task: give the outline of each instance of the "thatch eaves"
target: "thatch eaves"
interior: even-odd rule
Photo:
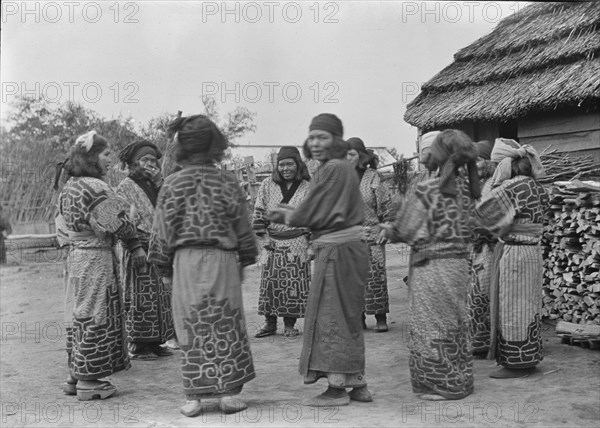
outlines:
[[[467,120],[492,121],[502,121],[518,117],[534,111],[547,111],[569,106],[593,105],[600,100],[600,2],[587,3],[540,3],[534,4],[503,20],[492,32],[455,54],[455,61],[423,85],[421,93],[408,105],[405,120],[409,123],[424,129],[447,126]]]

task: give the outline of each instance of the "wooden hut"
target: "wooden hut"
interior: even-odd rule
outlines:
[[[502,20],[492,32],[456,53],[453,62],[422,86],[420,94],[408,105],[404,118],[407,122],[419,128],[420,134],[430,131],[451,128],[462,129],[475,140],[493,140],[498,137],[513,138],[523,144],[529,144],[542,151],[550,145],[559,152],[572,152],[574,156],[591,155],[595,161],[600,161],[600,60],[600,2],[579,2],[557,3],[534,3]]]

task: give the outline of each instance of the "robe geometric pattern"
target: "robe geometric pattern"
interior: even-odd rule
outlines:
[[[307,255],[308,243],[308,238],[307,234],[291,239],[278,239],[272,236],[269,240],[269,249],[263,248],[261,257],[262,267],[259,293],[258,310],[258,315],[267,315],[298,318],[304,317],[311,276],[310,269],[310,262]],[[276,208],[281,202],[283,197],[280,186],[269,177],[261,183],[256,197],[253,221],[253,227],[256,233],[273,233],[300,230],[283,224],[269,223],[264,216],[268,211]],[[310,185],[308,181],[303,180],[288,204],[293,207],[298,206],[308,192]]]

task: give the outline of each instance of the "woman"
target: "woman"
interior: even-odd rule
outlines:
[[[389,305],[386,270],[385,248],[384,243],[379,241],[379,224],[388,221],[391,200],[389,192],[377,171],[378,157],[372,152],[367,150],[361,138],[354,137],[347,140],[349,146],[348,159],[354,166],[359,177],[361,194],[363,201],[364,218],[363,226],[369,248],[369,269],[365,297],[365,309],[362,316],[363,329],[367,328],[365,314],[374,315],[376,319],[376,332],[388,332],[387,318],[386,314],[389,312]]]
[[[127,314],[126,327],[130,359],[152,360],[159,356],[169,356],[173,353],[160,345],[174,337],[174,331],[171,307],[171,291],[163,283],[155,267],[148,263],[138,267],[133,265],[132,255],[126,249],[122,251],[121,276],[124,289],[124,300]],[[133,206],[136,213],[135,220],[139,239],[146,252],[148,247],[157,197],[162,183],[162,176],[157,162],[163,155],[156,145],[146,140],[138,140],[127,145],[118,155],[123,167],[127,166],[129,174],[118,186],[117,193],[122,196]]]
[[[472,262],[468,298],[468,307],[471,326],[473,355],[485,358],[489,349],[490,333],[489,293],[491,274],[491,263],[494,246],[497,241],[486,229],[477,228],[471,253]],[[484,140],[476,143],[478,158],[477,162],[478,174],[482,187],[482,195],[486,195],[491,189],[491,178],[495,169],[495,163],[491,162],[490,158],[493,145],[490,141]]]
[[[545,212],[549,206],[549,197],[547,192],[537,180],[545,174],[538,153],[529,145],[521,146],[514,140],[496,139],[491,158],[492,162],[499,162],[491,181],[492,189],[477,206],[476,213],[480,222],[500,239],[494,250],[490,295],[491,331],[490,357],[504,367],[489,375],[494,378],[513,378],[527,376],[543,358],[541,332],[541,323],[543,264],[540,242]]]
[[[167,177],[159,193],[149,251],[149,260],[157,266],[168,284],[172,282],[172,302],[176,334],[183,354],[182,365],[183,383],[187,401],[180,411],[190,418],[202,413],[201,400],[211,398],[221,398],[220,404],[222,412],[231,413],[247,409],[246,404],[232,397],[241,392],[243,385],[256,377],[246,331],[241,290],[242,268],[254,263],[258,253],[250,224],[245,195],[233,176],[219,170],[215,164],[223,158],[228,142],[215,124],[202,114],[188,117],[181,117],[172,123],[171,128],[175,132],[174,159],[182,166],[181,170]]]
[[[438,134],[431,147],[430,171],[440,168],[440,178],[418,183],[413,193],[402,206],[391,226],[387,226],[381,234],[394,242],[404,242],[411,246],[408,286],[410,318],[409,331],[409,364],[413,391],[426,400],[462,399],[473,392],[472,356],[468,315],[466,306],[470,262],[469,253],[474,205],[480,194],[476,163],[477,157],[473,143],[466,134],[458,130],[446,130]],[[459,168],[465,164],[468,169],[468,181],[460,175]]]
[[[352,166],[346,159],[347,145],[343,140],[343,127],[341,121],[333,114],[321,114],[312,119],[309,129],[309,134],[304,146],[305,158],[318,160],[320,164],[313,177],[310,190],[304,201],[295,208],[282,206],[269,213],[270,220],[294,227],[308,227],[312,233],[315,253],[315,262],[304,327],[303,347],[300,359],[300,371],[306,384],[314,383],[322,377],[328,378],[329,388],[322,394],[304,403],[311,406],[329,406],[348,405],[351,399],[365,402],[372,401],[365,378],[365,353],[363,332],[360,319],[364,306],[364,288],[366,283],[368,267],[368,249],[362,233],[363,210],[357,174]],[[353,388],[349,395],[346,388]]]
[[[111,152],[107,140],[92,131],[79,137],[70,151],[70,157],[62,166],[71,177],[64,186],[58,198],[57,207],[57,230],[62,242],[69,245],[66,267],[66,298],[65,313],[68,324],[72,324],[67,330],[67,348],[70,374],[64,387],[66,394],[77,394],[78,400],[104,399],[115,393],[116,389],[111,383],[100,379],[130,367],[123,330],[124,323],[116,260],[113,251],[114,239],[118,238],[132,255],[134,265],[143,266],[145,254],[137,237],[135,227],[129,216],[129,205],[115,194],[103,179],[110,165]],[[60,177],[60,169],[54,183],[57,188]]]
[[[253,225],[256,234],[260,237],[266,237],[266,260],[262,267],[258,309],[259,315],[265,316],[265,325],[256,333],[257,338],[264,337],[275,334],[277,329],[277,316],[284,317],[284,336],[293,337],[300,333],[295,327],[296,319],[304,317],[310,281],[310,261],[307,254],[308,240],[306,229],[293,228],[280,224],[270,223],[265,217],[266,212],[274,209],[281,204],[287,204],[294,207],[300,204],[308,192],[310,176],[297,148],[292,146],[285,146],[280,149],[277,155],[277,164],[271,178],[264,179],[259,188],[255,203]]]

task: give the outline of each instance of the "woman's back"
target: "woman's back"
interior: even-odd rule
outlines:
[[[169,176],[163,185],[157,206],[161,207],[166,225],[169,230],[169,247],[175,247],[187,245],[216,245],[230,249],[236,248],[239,238],[236,234],[236,224],[242,215],[246,216],[246,201],[242,191],[232,175],[211,165],[200,165],[187,167]]]

